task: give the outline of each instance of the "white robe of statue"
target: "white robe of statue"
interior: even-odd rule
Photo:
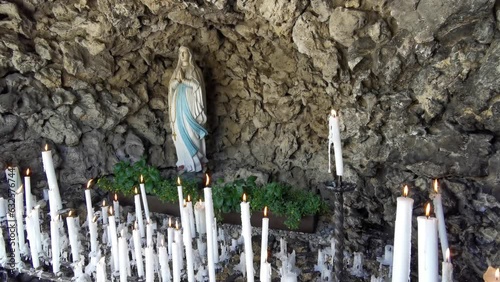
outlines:
[[[183,46],[179,48],[179,56],[178,63],[169,84],[169,93],[168,97],[172,135],[178,159],[176,165],[180,171],[197,172],[202,171],[205,165],[208,161],[206,157],[205,137],[208,133],[204,126],[207,120],[205,107],[206,103],[204,83],[201,70],[194,64],[192,54],[188,48]]]

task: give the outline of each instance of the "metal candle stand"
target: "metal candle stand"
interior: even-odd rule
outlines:
[[[333,239],[335,243],[335,249],[336,247],[335,255],[333,259],[333,263],[334,269],[333,273],[334,281],[340,282],[344,280],[344,267],[343,263],[344,241],[345,236],[344,233],[344,193],[353,191],[356,187],[356,185],[352,183],[348,183],[342,182],[342,177],[338,175],[338,181],[327,182],[325,187],[333,192],[334,207],[333,222],[335,226],[333,235]]]

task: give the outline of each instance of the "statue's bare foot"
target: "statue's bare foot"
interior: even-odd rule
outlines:
[[[184,166],[182,165],[178,167],[177,168],[177,173],[180,175],[184,173],[186,171]]]

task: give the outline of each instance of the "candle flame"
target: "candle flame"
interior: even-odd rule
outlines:
[[[403,196],[406,197],[408,196],[409,190],[408,185],[405,185],[403,189]]]
[[[245,192],[243,195],[243,202],[246,202],[247,199],[246,194]]]
[[[111,216],[115,215],[114,214],[113,210],[113,206],[109,206],[108,210],[108,214]]]
[[[118,201],[117,195],[115,192],[114,197],[114,201]]]
[[[268,208],[266,205],[264,208],[263,214],[264,212],[264,217],[267,217],[268,213]]]
[[[172,227],[172,219],[173,218],[169,217],[169,222],[168,223],[169,227]]]
[[[425,214],[427,218],[428,216],[429,218],[430,214],[431,207],[430,203],[427,203],[425,210]]]
[[[23,192],[24,187],[25,186],[21,185],[16,192],[16,194],[19,194]]]
[[[46,144],[45,147],[45,151],[48,151],[48,144]]]
[[[179,230],[180,226],[179,228],[179,223],[177,219],[175,225],[176,230]]]
[[[450,262],[450,250],[448,247],[446,250],[446,256],[445,254],[446,260],[444,261],[449,262]]]
[[[500,270],[498,267],[495,272],[495,280],[497,280],[497,282],[500,278]]]
[[[181,182],[180,177],[177,177],[177,182],[178,186],[181,186]]]
[[[96,223],[98,219],[98,216],[96,215],[95,214],[92,220],[93,223]]]
[[[30,170],[29,167],[26,171],[26,176],[30,176]]]
[[[73,215],[74,211],[72,210],[70,210],[68,214],[68,217],[73,217]]]
[[[435,193],[438,193],[438,186],[439,188],[438,180],[436,179],[434,179],[433,184],[434,189]]]
[[[140,183],[144,183],[144,179],[142,173],[140,176]]]
[[[184,199],[183,202],[183,207],[186,207],[187,205],[186,199]]]
[[[331,111],[331,115],[334,117],[337,117],[337,113],[333,108]]]
[[[204,186],[209,187],[210,182],[210,178],[208,174],[206,172],[205,176],[206,174],[206,185]]]
[[[93,181],[93,179],[90,179],[87,183],[87,184],[86,188],[89,189],[91,188],[91,185]]]
[[[138,194],[138,190],[137,187],[134,187],[134,194],[138,195],[136,194]]]
[[[102,207],[106,207],[106,201],[104,198],[102,205]]]
[[[187,202],[191,202],[191,198],[189,194],[188,194],[187,198]]]

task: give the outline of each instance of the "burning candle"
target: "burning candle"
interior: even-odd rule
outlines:
[[[241,210],[242,233],[244,240],[244,247],[246,267],[247,281],[251,282],[254,281],[253,257],[253,253],[251,235],[250,212],[250,203],[246,201],[246,194],[243,194],[243,200],[240,204]]]
[[[193,205],[192,204],[190,194],[189,196],[188,194],[186,203],[187,213],[187,218],[189,219],[189,223],[191,235],[192,239],[196,237],[195,222],[195,221],[193,209]]]
[[[408,197],[408,187],[406,184],[403,189],[403,197],[397,197],[397,206],[394,239],[394,251],[393,255],[392,280],[394,282],[406,282],[409,280],[410,272],[411,242],[412,219],[413,199]]]
[[[194,208],[194,212],[196,225],[196,229],[199,235],[200,234],[205,234],[206,232],[205,212],[205,206],[201,199],[195,204]]]
[[[329,140],[328,144],[329,166],[329,173],[331,173],[331,156],[330,158],[331,152],[331,143],[334,147],[334,151],[336,170],[336,176],[343,176],[343,165],[342,152],[340,134],[338,116],[336,111],[332,109],[329,118]]]
[[[108,226],[111,245],[111,253],[113,261],[113,270],[118,272],[120,267],[119,262],[119,253],[118,246],[117,231],[116,227],[115,216],[113,212],[113,207],[109,206],[109,224]]]
[[[85,191],[85,196],[87,212],[87,217],[88,225],[90,226],[93,214],[94,214],[94,211],[92,205],[91,199],[91,195],[90,191],[92,186],[91,186],[93,179],[90,179],[87,183]]]
[[[109,224],[108,223],[108,207],[106,203],[106,199],[105,201],[104,199],[102,205],[101,210],[102,224],[105,225]]]
[[[184,202],[183,193],[183,189],[182,187],[180,178],[178,176],[177,181],[177,186],[179,205],[179,210],[181,221],[182,226],[185,226],[185,219],[183,216],[183,211],[182,213],[183,205],[183,200]]]
[[[134,223],[133,235],[133,239],[135,255],[138,277],[144,277],[144,268],[142,254],[142,250],[140,234],[138,229],[138,225],[136,220]]]
[[[144,208],[146,219],[149,223],[150,219],[150,216],[148,202],[145,189],[144,179],[142,175],[140,177],[140,188],[142,200],[144,207]]]
[[[442,264],[442,282],[453,282],[453,266],[451,262],[450,255],[450,251],[449,247],[446,251],[445,259]]]
[[[439,191],[439,186],[438,181],[436,178],[433,182],[434,192],[435,192],[433,201],[435,210],[435,212],[438,224],[438,232],[440,240],[441,247],[443,258],[446,256],[446,251],[448,248],[448,242],[446,229],[444,217],[444,213],[442,203],[442,195]]]
[[[30,170],[29,167],[26,171],[26,175],[24,178],[25,193],[26,209],[27,213],[31,212],[32,208],[31,188],[31,181],[30,174]]]
[[[437,282],[438,276],[438,259],[437,222],[436,218],[430,217],[430,202],[426,206],[426,216],[420,216],[417,218],[418,226],[418,278],[420,282]]]
[[[260,273],[260,277],[266,276],[267,275],[263,272],[267,270],[265,264],[267,262],[268,240],[269,218],[267,217],[268,209],[266,205],[264,208],[264,216],[262,219],[262,224],[261,245],[261,256]]]
[[[141,238],[144,238],[145,236],[144,224],[143,221],[141,204],[140,195],[138,194],[138,190],[136,186],[134,189],[135,197],[134,195],[135,208],[136,216],[138,223],[141,236]]]
[[[168,252],[171,257],[172,255],[172,246],[173,242],[174,230],[172,226],[172,219],[170,216],[169,218],[167,232],[167,242]]]
[[[52,199],[54,202],[54,211],[50,210],[54,218],[55,217],[55,213],[61,209],[62,209],[62,203],[56,176],[54,167],[53,162],[52,154],[51,150],[48,150],[48,145],[45,145],[45,151],[42,152],[42,157],[43,165],[46,175],[50,192],[52,193]]]
[[[193,255],[192,240],[191,229],[190,231],[191,225],[187,224],[184,228],[183,236],[185,253],[186,253],[186,265],[188,280],[190,282],[194,282],[194,260]],[[187,205],[183,208],[183,210],[184,214],[189,221],[190,218],[188,215],[189,211]]]
[[[209,188],[210,179],[207,173],[206,176],[206,187],[204,188],[205,208],[206,227],[207,235],[207,258],[208,264],[209,282],[216,282],[215,269],[215,249],[217,246],[213,244],[214,239],[214,235],[212,231],[213,230],[214,214],[213,204],[212,197],[212,190],[210,186]]]
[[[114,194],[113,205],[115,217],[115,219],[118,223],[120,220],[120,207],[117,194],[116,193]]]
[[[52,261],[53,273],[56,274],[60,271],[60,235],[59,231],[60,221],[60,216],[55,217],[57,218],[52,218],[50,223],[51,233],[52,258]]]
[[[79,250],[78,233],[76,221],[77,219],[75,216],[76,214],[74,210],[71,210],[66,218],[68,231],[69,242],[71,246],[72,259],[73,263],[78,262],[79,260]]]
[[[90,244],[91,248],[91,252],[92,254],[96,254],[98,246],[97,245],[97,221],[98,217],[95,215],[89,223]]]

